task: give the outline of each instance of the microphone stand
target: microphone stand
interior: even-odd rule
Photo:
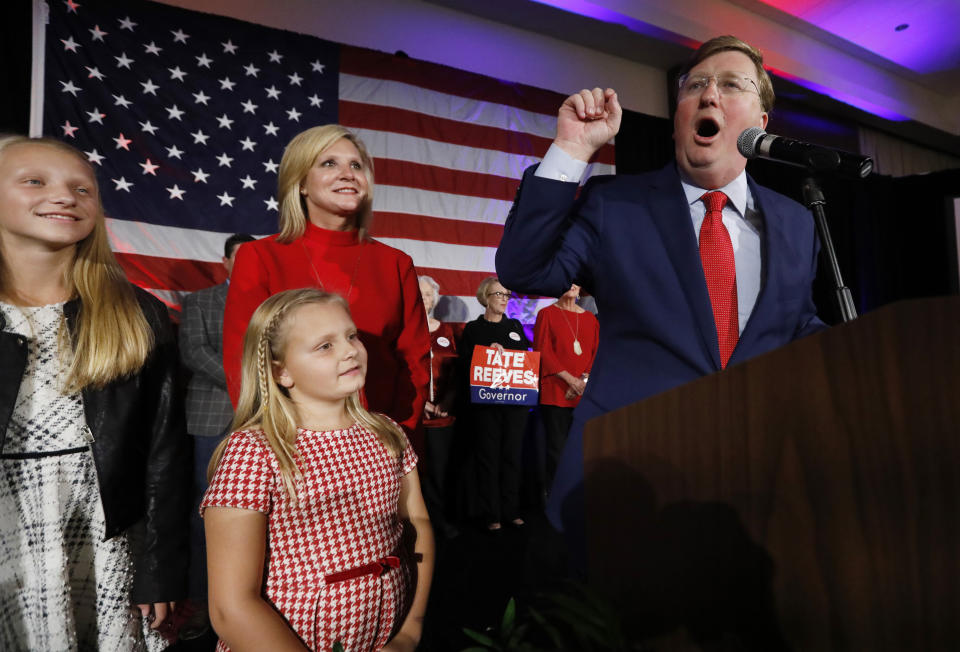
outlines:
[[[835,287],[835,296],[844,322],[851,321],[858,317],[850,289],[844,284],[826,219],[825,208],[826,202],[818,181],[813,175],[804,179],[802,188],[805,205],[814,215],[817,230],[823,250],[830,266]]]

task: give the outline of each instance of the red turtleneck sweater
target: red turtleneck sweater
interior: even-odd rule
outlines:
[[[305,287],[317,287],[340,294],[348,300],[353,318],[369,356],[365,393],[369,409],[386,414],[405,427],[415,443],[428,388],[430,339],[416,274],[411,258],[403,252],[369,238],[359,243],[356,231],[333,231],[320,228],[308,223],[305,235],[289,244],[279,244],[273,236],[242,245],[238,252],[232,274],[225,310],[223,332],[223,354],[229,392],[235,405],[239,395],[242,338],[252,314],[262,301],[280,291]]]

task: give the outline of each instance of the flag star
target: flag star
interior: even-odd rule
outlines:
[[[322,106],[323,99],[314,94],[308,98],[311,104],[311,106],[318,107]]]
[[[271,159],[263,163],[266,172],[276,173],[278,169],[278,164]]]
[[[182,201],[185,193],[185,189],[180,189],[176,183],[171,187],[167,187],[166,189],[170,194],[169,199],[177,199]]]
[[[185,78],[186,72],[181,70],[179,66],[172,68],[168,68],[168,70],[171,74],[171,79],[175,79],[182,82]]]
[[[226,166],[227,167],[231,167],[231,163],[234,159],[230,157],[225,153],[222,153],[220,156],[216,157],[218,161],[220,167]]]
[[[277,135],[278,127],[274,125],[272,121],[267,124],[263,126],[265,130],[268,135],[273,135],[273,136]]]
[[[234,86],[237,85],[228,78],[225,78],[218,81],[221,85],[221,90],[228,90],[232,91]]]
[[[323,73],[325,65],[320,63],[318,59],[315,61],[311,63],[312,70],[321,73]]]
[[[116,184],[115,190],[129,192],[130,187],[132,187],[132,183],[125,180],[125,177],[121,177],[120,179],[112,179],[110,180]]]
[[[117,143],[116,148],[119,149],[121,148],[125,150],[129,151],[129,144],[133,141],[124,137],[124,136],[121,132],[118,137],[113,139]]]
[[[105,158],[95,149],[91,149],[93,150],[84,153],[87,157],[90,162],[98,165],[102,165],[101,161]]]
[[[280,54],[275,50],[267,54],[269,55],[270,62],[280,63],[283,55]]]
[[[232,43],[232,40],[228,40],[228,41],[220,44],[223,46],[223,50],[225,53],[236,54],[237,46]]]
[[[153,125],[148,119],[146,122],[139,123],[142,130],[154,136],[157,128],[157,127]]]
[[[201,144],[206,145],[206,141],[210,138],[202,130],[198,129],[197,132],[190,133],[194,140],[194,144]]]
[[[75,98],[77,93],[77,92],[83,90],[73,84],[72,79],[71,81],[65,82],[61,81],[60,83],[63,85],[62,92],[67,92],[71,93]]]
[[[254,104],[249,98],[246,102],[240,103],[243,108],[243,112],[246,113],[255,114],[255,110],[257,109],[258,105]]]
[[[123,68],[130,69],[130,64],[132,64],[134,60],[130,58],[124,52],[118,57],[114,57],[117,61],[117,66]]]
[[[76,48],[83,47],[75,41],[71,35],[67,40],[60,39],[64,46],[64,50],[66,51],[68,50],[72,52],[76,52]]]
[[[195,57],[197,61],[198,67],[210,68],[210,64],[214,61],[208,57],[204,52],[199,57]]]
[[[154,41],[152,41],[144,47],[147,54],[153,54],[159,56],[159,54],[163,48],[156,45]]]
[[[210,97],[206,95],[206,94],[202,91],[193,94],[196,103],[206,105]]]
[[[278,211],[278,202],[272,197],[264,201],[268,210]]]
[[[289,120],[295,121],[299,122],[299,118],[302,114],[294,108],[292,108],[286,111]]]
[[[81,5],[77,4],[74,0],[67,0],[63,3],[67,6],[67,13],[78,13],[77,10]]]
[[[160,167],[157,165],[152,163],[148,157],[144,163],[139,164],[143,169],[143,174],[148,174],[156,176],[156,170]]]
[[[276,86],[271,85],[271,87],[267,88],[266,91],[269,98],[274,99],[279,99],[280,91],[274,87]]]
[[[128,31],[133,31],[134,27],[138,24],[132,21],[129,16],[128,16],[123,19],[119,20],[120,28],[130,30]]]
[[[149,79],[145,82],[139,82],[143,88],[143,94],[151,94],[156,96],[156,90],[160,87],[154,83]]]
[[[175,158],[179,160],[184,152],[184,151],[179,149],[174,145],[166,148],[167,153],[170,158]]]
[[[104,38],[108,33],[100,29],[98,24],[93,29],[89,29],[93,41],[99,41],[103,42]]]
[[[246,76],[256,77],[260,69],[256,67],[251,63],[243,68],[245,72]]]
[[[64,136],[68,136],[75,139],[74,132],[80,128],[72,125],[68,119],[61,127],[63,131]]]
[[[300,86],[302,79],[296,72],[291,75],[287,75],[292,85]]]
[[[257,182],[256,180],[251,178],[248,173],[244,178],[240,179],[244,189],[254,189],[255,185]]]
[[[187,40],[190,36],[182,31],[182,29],[178,29],[177,31],[170,31],[174,38],[174,42],[178,42],[186,44]]]
[[[220,195],[217,195],[217,197],[220,201],[220,206],[228,206],[232,207],[232,203],[235,198],[231,196],[225,191]]]
[[[234,120],[230,119],[225,113],[223,115],[217,118],[220,127],[229,129],[234,121]]]
[[[125,99],[125,97],[121,95],[113,95],[114,100],[116,105],[121,106],[124,108],[128,108],[131,103],[129,100]]]
[[[104,76],[96,67],[93,68],[86,66],[85,67],[88,72],[88,78],[95,78],[99,80],[103,80]]]
[[[242,151],[254,151],[255,145],[256,147],[256,142],[251,140],[248,136],[243,141],[239,141],[242,147]]]
[[[207,183],[207,179],[210,175],[209,173],[205,173],[200,167],[196,170],[191,172],[193,174],[195,183],[198,182]]]
[[[164,108],[168,113],[168,118],[171,119],[181,120],[181,117],[185,112],[179,109],[177,105],[174,104],[172,107]]]
[[[96,107],[91,111],[86,112],[89,118],[89,123],[94,123],[103,124],[102,119],[107,116],[105,113],[101,113],[97,107]]]

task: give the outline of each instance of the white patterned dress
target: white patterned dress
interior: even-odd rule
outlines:
[[[276,460],[261,431],[233,432],[201,506],[201,511],[209,507],[230,507],[258,510],[268,516],[268,557],[265,596],[310,649],[328,651],[339,640],[348,652],[381,649],[401,625],[411,601],[411,561],[399,550],[403,527],[397,515],[401,478],[414,468],[418,460],[408,442],[402,458],[394,458],[373,433],[357,424],[348,429],[322,432],[299,429],[297,443],[302,478],[297,484],[298,506],[289,505]],[[374,563],[389,556],[400,556],[401,567],[327,584],[326,576]],[[218,651],[228,650],[221,640]]]
[[[63,317],[63,304],[34,307],[17,307],[0,302],[7,330],[23,335],[28,341],[27,363],[0,456],[0,649],[5,652],[32,651],[97,651],[160,650],[168,645],[157,633],[144,634],[139,612],[131,611],[130,590],[133,574],[130,548],[126,534],[104,541],[105,523],[92,454],[88,446],[81,394],[61,394],[63,374],[71,359],[57,346]],[[23,454],[49,453],[80,448],[77,452],[37,457]]]

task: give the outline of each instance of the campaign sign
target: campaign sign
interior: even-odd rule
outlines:
[[[506,349],[501,353],[497,349],[476,345],[474,349],[470,372],[471,402],[483,404],[536,405],[538,401],[538,389],[540,357],[539,352]]]

